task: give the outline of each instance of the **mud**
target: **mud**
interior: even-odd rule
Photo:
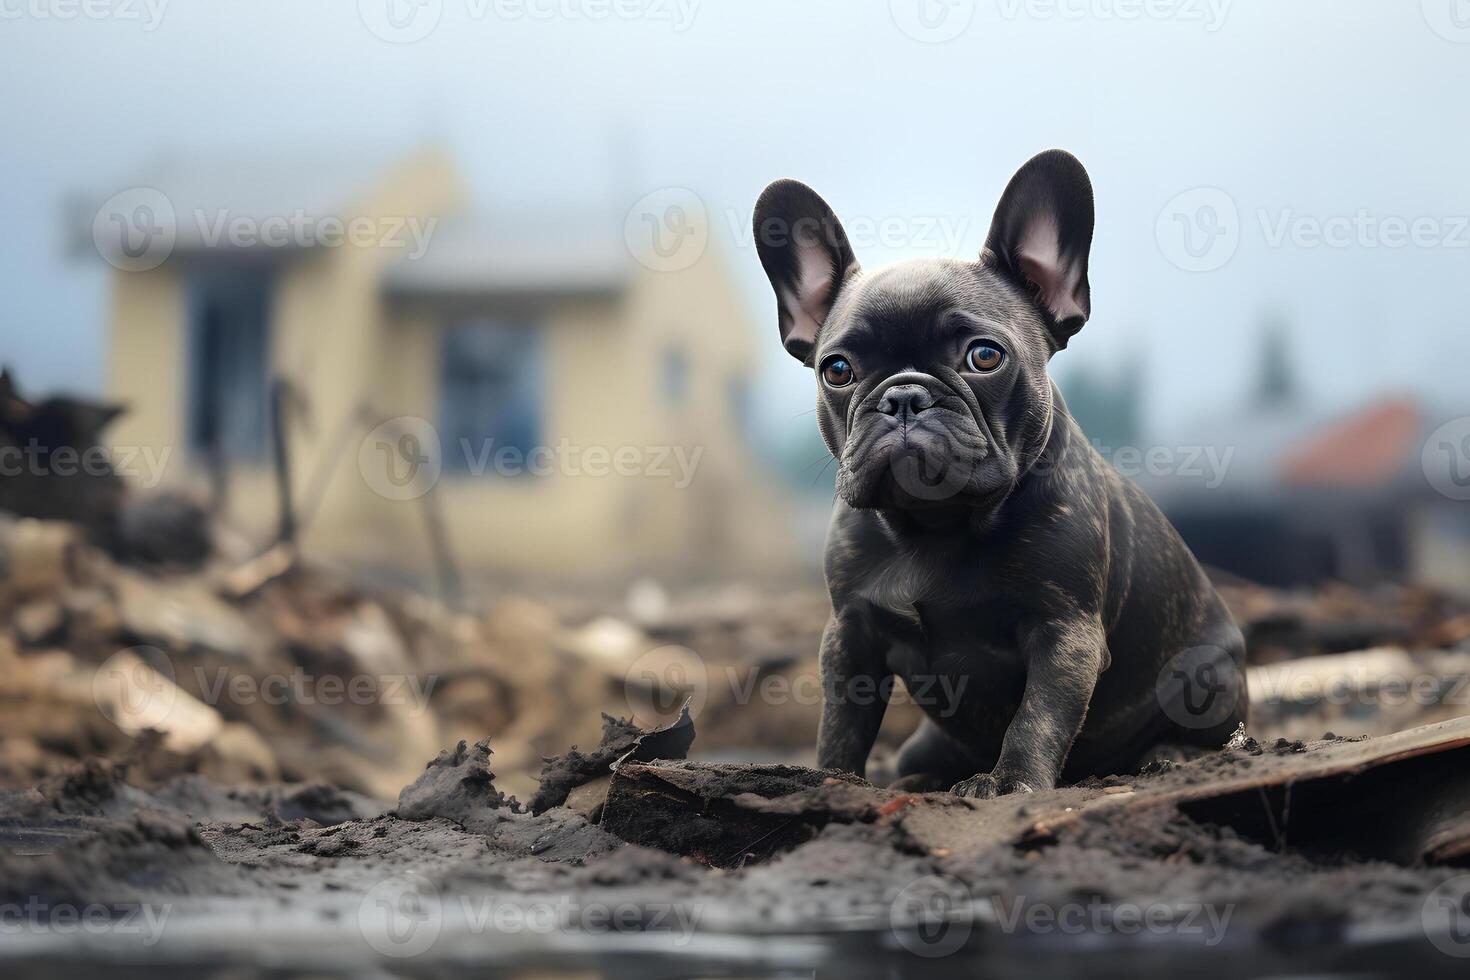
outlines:
[[[540,778],[539,788],[530,805],[533,812],[539,814],[551,808],[563,805],[572,791],[576,788],[610,773],[614,762],[634,749],[642,731],[630,721],[618,719],[603,713],[603,730],[599,745],[589,753],[580,752],[575,746],[565,754],[547,759]]]
[[[1019,948],[1076,941],[1057,916],[1073,915],[1095,944],[1137,955],[1221,947],[1306,956],[1344,943],[1412,959],[1432,971],[1448,962],[1427,939],[1426,899],[1458,868],[1298,850],[1289,842],[1292,820],[1328,819],[1303,808],[1279,811],[1286,839],[1243,832],[1229,800],[1259,789],[1264,808],[1282,786],[1320,793],[1328,811],[1342,808],[1342,786],[1395,780],[1407,808],[1421,788],[1465,768],[1470,730],[1450,729],[1399,745],[1334,739],[1261,745],[1249,740],[1209,758],[1045,793],[983,802],[886,790],[840,774],[784,765],[739,765],[632,758],[640,732],[610,718],[602,746],[549,765],[558,795],[607,779],[607,802],[597,821],[564,806],[527,807],[496,789],[489,740],[444,751],[404,790],[392,810],[323,785],[230,789],[190,774],[148,782],[137,763],[94,761],[34,789],[0,795],[0,904],[37,909],[35,931],[9,953],[30,965],[83,960],[185,964],[251,962],[264,942],[279,962],[412,965],[416,969],[465,961],[527,967],[564,962],[568,949],[678,952],[717,963],[719,937],[786,937],[752,962],[798,969],[816,942],[834,950],[869,941],[886,956],[944,954],[943,965],[1003,962]],[[103,908],[116,928],[77,944],[55,917],[56,909]],[[435,931],[428,946],[403,945],[391,909],[421,909]],[[146,949],[120,924],[140,908],[168,921]]]

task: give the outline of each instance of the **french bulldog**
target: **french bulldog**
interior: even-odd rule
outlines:
[[[911,260],[866,273],[833,210],[809,187],[788,179],[773,184],[760,196],[753,220],[759,256],[777,296],[779,330],[784,349],[816,373],[818,425],[838,465],[835,503],[824,556],[832,612],[819,650],[824,700],[818,743],[819,766],[863,775],[897,677],[925,717],[897,754],[897,786],[981,798],[1046,789],[1089,776],[1135,771],[1152,758],[1178,758],[1220,748],[1247,717],[1243,637],[1198,562],[1156,506],[1097,452],[1072,417],[1047,367],[1090,318],[1089,256],[1094,228],[1093,185],[1076,157],[1053,149],[1024,164],[1004,191],[978,260]]]

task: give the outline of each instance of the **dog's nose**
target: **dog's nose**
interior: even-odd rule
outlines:
[[[877,405],[878,411],[888,415],[898,415],[901,411],[913,416],[934,405],[934,396],[925,386],[917,384],[903,384],[890,387],[882,395]]]

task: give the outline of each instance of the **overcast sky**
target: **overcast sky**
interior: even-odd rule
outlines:
[[[752,201],[771,178],[795,175],[816,187],[846,219],[868,223],[859,257],[870,266],[918,254],[976,254],[1004,181],[1031,153],[1054,145],[1073,150],[1092,171],[1098,206],[1091,323],[1061,361],[1112,367],[1138,357],[1148,363],[1148,419],[1159,429],[1237,408],[1256,364],[1260,321],[1273,313],[1293,326],[1292,346],[1305,386],[1322,408],[1348,408],[1384,391],[1408,391],[1464,413],[1470,254],[1470,29],[1450,17],[1456,0],[754,0],[430,0],[396,37],[434,26],[420,41],[393,44],[384,0],[0,0],[0,209],[9,224],[0,244],[0,359],[18,365],[30,387],[100,387],[106,278],[99,260],[66,258],[60,201],[69,189],[101,190],[159,150],[195,147],[447,143],[481,201],[555,205],[632,198],[668,185],[695,189],[739,274],[768,355],[763,387],[766,420],[783,425],[812,402],[813,378],[779,351],[769,290],[743,236]]]

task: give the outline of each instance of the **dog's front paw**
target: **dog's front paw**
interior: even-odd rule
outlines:
[[[1014,793],[1031,793],[1034,789],[1022,780],[995,773],[982,773],[962,781],[954,786],[950,791],[955,795],[963,798],[990,799]]]

